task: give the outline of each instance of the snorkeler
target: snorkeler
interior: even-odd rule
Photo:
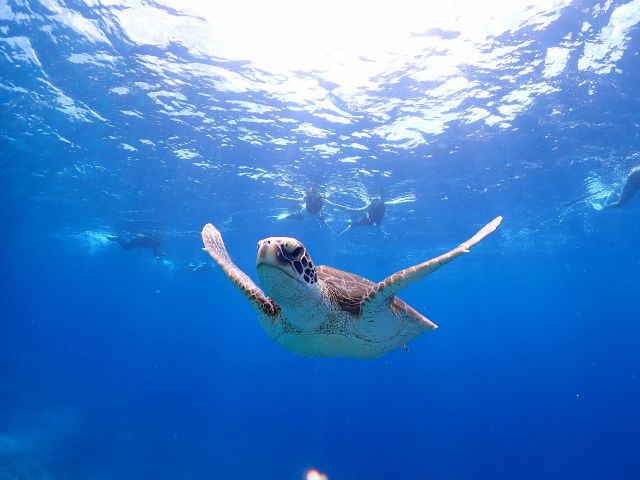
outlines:
[[[375,225],[379,227],[381,224],[386,210],[386,206],[383,197],[379,196],[370,200],[370,201],[366,206],[359,208],[351,208],[331,203],[334,206],[343,210],[351,212],[352,216],[351,223],[337,236],[340,236],[344,234],[354,227]]]
[[[606,205],[605,208],[618,208],[623,206],[631,200],[640,189],[640,165],[632,168],[625,181],[620,194],[618,201]]]
[[[298,211],[277,218],[282,219],[302,219],[306,217],[311,217],[319,220],[326,225],[326,222],[324,218],[322,209],[325,201],[323,196],[313,186],[305,191],[304,197],[302,201],[303,202]]]
[[[157,234],[143,234],[137,233],[130,237],[124,238],[121,236],[108,235],[107,239],[117,243],[125,250],[129,250],[135,248],[147,248],[151,250],[156,259],[160,260],[164,253],[160,252],[159,248],[163,241]]]

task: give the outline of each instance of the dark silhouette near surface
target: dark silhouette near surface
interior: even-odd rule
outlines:
[[[287,219],[293,219],[298,220],[309,216],[317,219],[326,224],[322,211],[325,201],[324,196],[313,187],[311,187],[305,191],[303,202],[298,211],[289,214],[282,218]]]
[[[107,236],[108,239],[117,243],[125,250],[130,250],[136,248],[146,248],[151,250],[156,259],[159,259],[165,254],[159,251],[159,247],[163,242],[162,238],[156,234],[144,234],[138,233],[130,236],[114,235]]]
[[[375,225],[380,226],[383,220],[386,209],[386,205],[382,196],[371,199],[370,201],[366,206],[359,208],[354,208],[346,207],[335,204],[332,205],[343,210],[350,212],[352,215],[351,222],[338,236],[342,235],[354,227]]]
[[[606,205],[606,208],[619,208],[627,204],[636,194],[640,189],[640,166],[636,166],[631,170],[626,179],[621,191],[618,201]]]

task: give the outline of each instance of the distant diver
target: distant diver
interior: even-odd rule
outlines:
[[[632,168],[625,181],[620,194],[618,201],[606,205],[605,208],[619,208],[627,204],[635,195],[640,189],[640,165]]]
[[[106,239],[118,243],[124,250],[128,250],[136,248],[147,248],[151,250],[156,259],[160,260],[165,254],[159,251],[159,248],[163,241],[159,235],[153,234],[144,234],[138,233],[128,237],[124,237],[120,235],[108,235]]]
[[[386,209],[386,205],[382,196],[371,199],[366,206],[359,208],[352,208],[331,204],[343,210],[351,212],[352,216],[351,223],[337,236],[340,236],[344,234],[354,227],[375,225],[380,227],[383,220]]]
[[[214,264],[210,262],[191,262],[186,264],[186,267],[192,271],[193,272],[199,272],[212,270],[214,266]]]
[[[299,209],[300,210],[284,215],[278,219],[293,219],[297,220],[309,217],[317,219],[326,225],[326,222],[324,216],[323,208],[325,200],[321,193],[317,191],[313,186],[305,191],[304,197],[302,200],[302,204]]]

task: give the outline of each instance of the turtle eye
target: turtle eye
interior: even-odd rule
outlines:
[[[299,246],[290,251],[287,248],[283,249],[283,251],[286,257],[290,259],[295,260],[299,259],[302,254],[304,250],[303,247]]]

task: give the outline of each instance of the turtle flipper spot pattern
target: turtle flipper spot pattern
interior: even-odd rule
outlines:
[[[362,308],[362,315],[366,318],[374,316],[381,308],[386,308],[394,295],[402,289],[418,281],[463,254],[469,253],[471,248],[496,230],[503,218],[499,216],[486,225],[468,240],[459,245],[458,247],[444,254],[422,263],[395,273],[384,280],[372,286],[363,301]]]
[[[251,303],[259,312],[273,318],[277,317],[280,312],[280,307],[274,300],[270,298],[238,267],[233,262],[230,258],[225,246],[220,232],[211,224],[206,224],[201,233],[205,251],[215,260],[225,273],[243,293]]]

